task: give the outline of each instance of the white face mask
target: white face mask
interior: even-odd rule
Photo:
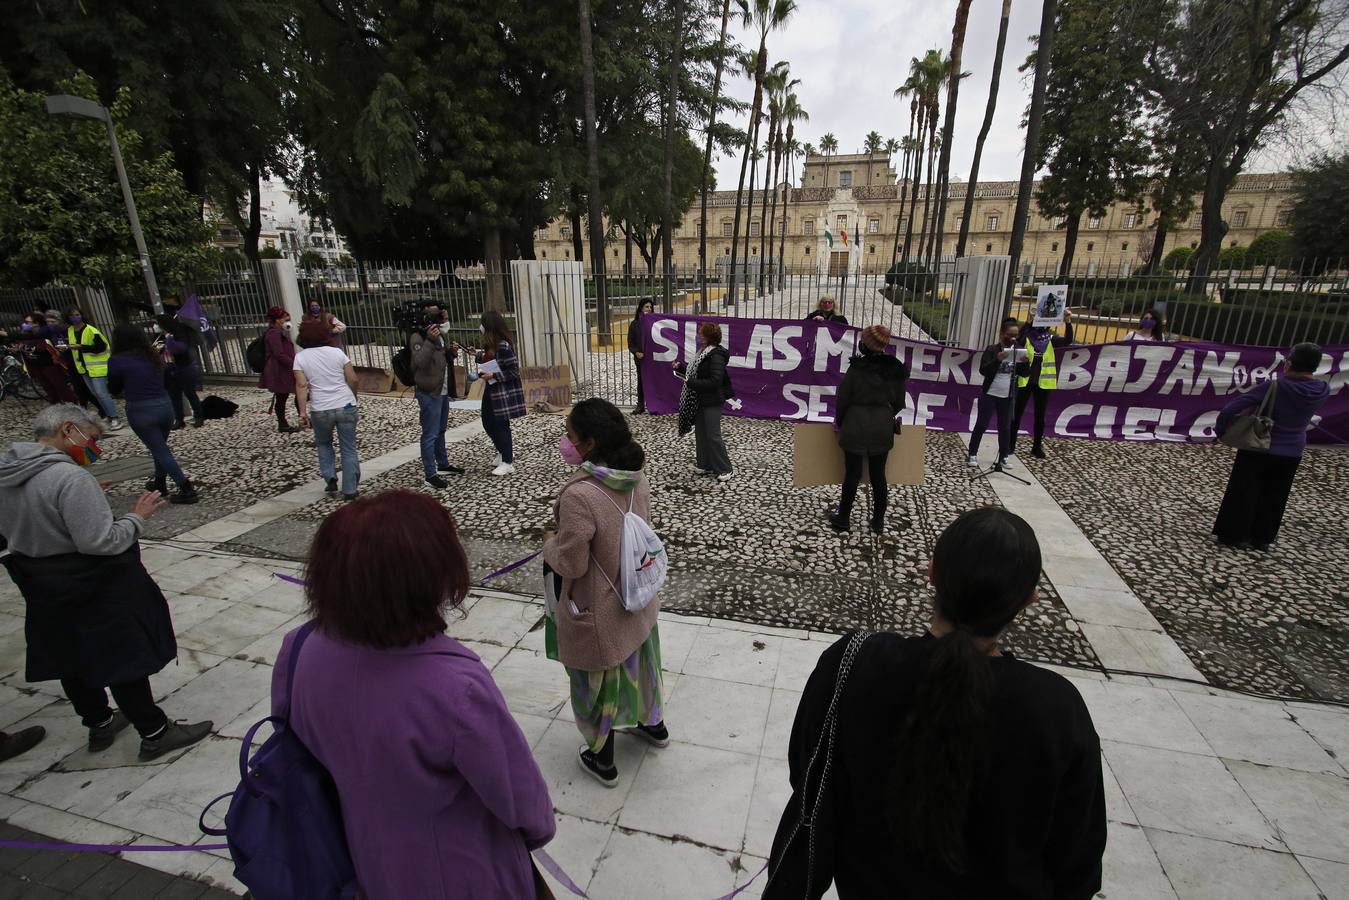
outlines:
[[[480,332],[481,334],[485,334],[485,327],[484,325],[480,325]]]

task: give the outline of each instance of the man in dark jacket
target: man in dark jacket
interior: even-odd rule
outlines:
[[[844,326],[848,325],[848,320],[840,313],[836,311],[836,299],[830,295],[825,295],[820,298],[818,307],[804,318],[808,321],[832,322]]]
[[[906,364],[885,352],[891,337],[889,328],[875,324],[861,331],[858,355],[852,359],[837,396],[836,424],[839,430],[839,441],[845,453],[845,476],[840,504],[835,512],[829,516],[829,523],[836,532],[849,531],[851,512],[866,460],[872,488],[873,504],[870,526],[874,533],[881,534],[888,497],[886,465],[897,428],[896,418],[905,405],[904,388],[909,372]]]
[[[448,488],[448,483],[439,473],[463,475],[464,469],[449,464],[444,434],[448,423],[448,407],[453,373],[448,364],[446,351],[457,349],[447,343],[440,330],[440,311],[433,308],[422,313],[422,327],[410,335],[408,343],[415,386],[415,396],[419,407],[420,451],[426,483],[438,489]]]
[[[158,492],[144,493],[129,512],[115,519],[98,482],[84,467],[98,458],[102,427],[98,420],[75,405],[53,405],[41,411],[33,423],[35,442],[16,442],[0,459],[0,530],[12,553],[2,561],[25,599],[26,681],[58,680],[89,733],[89,752],[106,750],[120,731],[133,724],[141,736],[139,760],[150,761],[199,741],[211,732],[212,721],[187,724],[172,722],[154,702],[149,677],[176,657],[176,643],[166,599],[141,563],[137,541],[146,520],[164,505]],[[108,704],[104,686],[109,686],[119,708],[115,713]]]

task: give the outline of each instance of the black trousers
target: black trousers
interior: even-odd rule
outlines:
[[[1250,542],[1256,544],[1267,544],[1274,541],[1279,530],[1300,458],[1244,450],[1237,453],[1222,502],[1212,531],[1218,538],[1232,543]]]
[[[1013,408],[1012,397],[998,398],[983,392],[980,397],[976,418],[976,422],[971,435],[969,450],[970,456],[977,456],[982,439],[992,417],[996,414],[998,422],[998,430],[999,460],[1004,459],[1012,453],[1014,442],[1014,433],[1011,420]]]
[[[135,682],[119,685],[111,685],[110,690],[120,709],[130,720],[142,737],[152,735],[161,730],[168,720],[166,714],[155,704],[149,680],[147,676]],[[92,686],[78,678],[62,678],[61,682],[63,689],[85,726],[92,728],[107,722],[112,715],[104,688],[100,686]]]
[[[888,488],[886,480],[886,467],[889,451],[881,454],[865,457],[861,454],[845,452],[845,476],[838,513],[843,520],[850,516],[862,475],[864,458],[867,463],[873,498],[872,517],[877,520],[883,516],[888,500]]]
[[[645,412],[644,389],[641,366],[641,361],[633,357],[633,360],[636,371],[636,389],[637,395],[635,412]]]
[[[1012,430],[1012,441],[1014,445],[1020,429],[1022,417],[1025,409],[1032,397],[1034,398],[1034,418],[1033,441],[1035,446],[1039,446],[1042,442],[1045,430],[1047,405],[1052,390],[1040,387],[1037,383],[1033,382],[1026,387],[1019,389],[1016,399]]]

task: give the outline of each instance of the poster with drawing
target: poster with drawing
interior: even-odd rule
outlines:
[[[1068,285],[1040,285],[1038,289],[1033,321],[1033,326],[1058,326],[1063,324],[1067,303]]]

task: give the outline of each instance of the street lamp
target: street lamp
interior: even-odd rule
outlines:
[[[161,316],[164,311],[153,268],[146,246],[113,124],[109,111],[93,101],[71,95],[53,95],[46,97],[46,111],[52,115],[69,115],[100,120],[106,125],[115,165],[149,296],[156,314]]]

